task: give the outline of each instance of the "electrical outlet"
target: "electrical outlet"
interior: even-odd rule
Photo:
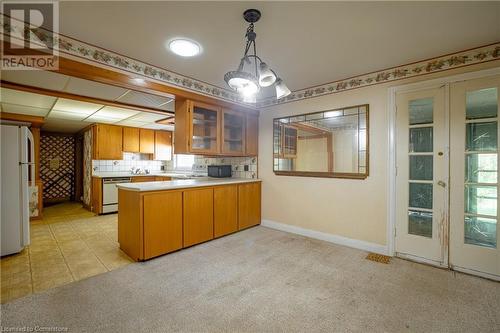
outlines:
[[[244,171],[249,171],[249,165],[244,165]]]

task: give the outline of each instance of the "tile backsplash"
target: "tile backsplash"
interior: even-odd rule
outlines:
[[[221,165],[228,164],[232,166],[232,175],[236,178],[257,178],[257,157],[218,157],[194,156],[194,163],[191,170],[176,170],[174,161],[156,161],[146,159],[148,155],[129,153],[123,153],[123,160],[92,160],[92,170],[95,172],[127,172],[134,168],[139,168],[143,170],[147,169],[152,172],[163,171],[173,171],[190,172],[207,175],[207,166],[212,164]]]
[[[236,178],[257,178],[257,157],[215,157],[195,156],[195,159],[193,167],[193,171],[207,174],[207,166],[212,164],[221,165],[226,165],[228,164],[232,166],[232,176]],[[245,166],[247,167],[247,171],[245,171]]]

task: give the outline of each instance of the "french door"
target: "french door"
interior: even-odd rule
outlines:
[[[396,95],[397,111],[396,115],[397,127],[397,148],[396,153],[397,159],[396,194],[396,252],[401,256],[437,265],[445,265],[444,241],[447,215],[447,176],[446,163],[447,137],[446,132],[444,87],[435,89],[401,94]]]
[[[439,88],[396,94],[396,164],[397,168],[396,183],[396,226],[395,249],[398,256],[500,280],[500,252],[497,241],[499,237],[498,218],[498,188],[499,106],[500,75],[453,83]]]
[[[455,269],[496,279],[500,279],[500,261],[498,217],[498,154],[499,140],[498,136],[499,128],[498,113],[500,82],[500,76],[454,83],[450,87],[450,174],[453,184],[450,194],[450,265]]]

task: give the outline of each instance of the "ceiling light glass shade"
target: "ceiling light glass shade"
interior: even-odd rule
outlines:
[[[285,85],[281,79],[277,79],[276,84],[276,93],[277,99],[280,99],[287,96],[292,93],[291,92],[290,89]]]
[[[259,85],[262,87],[266,87],[270,86],[275,83],[276,79],[276,75],[272,72],[267,64],[263,62],[261,62],[259,66]]]
[[[259,85],[255,76],[250,73],[241,71],[232,71],[225,74],[224,79],[227,84],[233,89],[245,96],[250,96],[256,94],[260,89]]]
[[[193,41],[186,39],[175,39],[169,42],[169,47],[171,51],[178,55],[185,57],[190,57],[198,55],[201,51],[201,49],[200,45]]]

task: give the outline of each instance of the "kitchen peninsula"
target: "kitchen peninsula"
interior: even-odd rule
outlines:
[[[257,179],[248,179],[227,178],[223,179],[194,179],[148,182],[118,184],[118,239],[121,249],[133,259],[139,261],[145,260],[229,234],[244,229],[260,224],[261,216],[261,181]]]

